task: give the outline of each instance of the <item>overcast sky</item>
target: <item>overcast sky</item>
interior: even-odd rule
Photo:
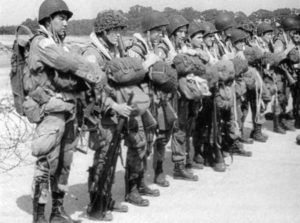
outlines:
[[[252,12],[258,9],[264,9],[273,10],[279,8],[300,8],[300,0],[65,0],[74,15],[72,19],[94,18],[99,11],[110,9],[120,9],[127,12],[129,8],[137,4],[145,6],[152,6],[153,9],[162,10],[166,7],[169,7],[177,9],[181,9],[185,7],[192,7],[197,10],[201,11],[212,8],[232,10],[233,11],[243,11],[248,15]],[[39,7],[43,0],[0,0],[0,25],[12,25],[19,24],[27,18],[36,18],[37,16]]]

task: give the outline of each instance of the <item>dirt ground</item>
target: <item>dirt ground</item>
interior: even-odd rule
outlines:
[[[167,149],[165,165],[165,172],[171,184],[169,188],[160,188],[161,197],[155,198],[150,198],[150,207],[137,207],[129,204],[129,213],[113,213],[114,217],[113,222],[127,223],[179,223],[183,222],[188,223],[200,222],[208,223],[300,223],[300,146],[296,145],[295,140],[296,136],[300,131],[290,132],[285,135],[279,135],[271,132],[272,123],[268,121],[265,131],[269,136],[269,141],[265,143],[255,143],[251,145],[246,145],[245,148],[253,152],[253,156],[249,158],[235,156],[233,163],[227,169],[225,173],[218,173],[207,167],[202,170],[193,171],[199,178],[199,182],[188,182],[172,179],[172,172],[173,166],[170,156],[170,148]],[[31,184],[33,173],[33,166],[34,158],[30,156],[30,150],[25,145],[21,152],[27,155],[24,162],[18,167],[9,172],[0,174],[0,223],[22,222],[27,223],[32,222],[32,215]],[[76,152],[69,182],[70,190],[66,199],[66,210],[76,219],[81,219],[83,223],[95,222],[87,219],[85,212],[88,203],[87,182],[87,170],[92,160],[93,152],[89,151],[87,155]],[[119,162],[117,169],[113,193],[116,201],[124,202],[124,170]],[[6,94],[10,94],[8,74],[9,68],[0,68],[0,97]],[[150,167],[146,178],[151,188],[159,188],[153,184],[153,172]],[[248,135],[251,127],[249,120],[246,125]],[[47,205],[47,217],[50,213],[50,205]],[[151,159],[148,166],[151,167]],[[124,148],[124,159],[126,153]]]

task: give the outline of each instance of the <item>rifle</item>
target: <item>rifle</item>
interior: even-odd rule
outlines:
[[[218,164],[225,164],[225,162],[221,151],[221,147],[219,143],[219,130],[217,118],[217,108],[215,96],[215,92],[214,91],[213,100],[213,127],[212,125],[213,131],[213,148],[215,156],[215,163]],[[216,92],[216,87],[215,90]]]
[[[128,55],[125,49],[124,43],[121,35],[119,34],[117,35],[118,41],[118,48],[120,53],[120,57],[123,58],[123,57],[127,57]]]
[[[121,148],[120,149],[121,134],[126,121],[126,117],[120,117],[118,123],[114,132],[112,140],[110,143],[105,159],[104,164],[98,164],[103,166],[103,168],[96,167],[91,167],[89,170],[92,182],[91,182],[89,190],[90,194],[90,198],[91,200],[88,206],[87,213],[91,216],[96,216],[104,218],[107,211],[113,208],[114,202],[112,199],[111,190],[114,179],[115,171],[117,163],[118,156],[120,152]],[[134,94],[129,92],[129,98],[126,105],[131,105]]]

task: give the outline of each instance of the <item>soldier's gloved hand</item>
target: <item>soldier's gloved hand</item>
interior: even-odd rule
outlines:
[[[120,104],[116,103],[115,103],[112,105],[112,109],[115,111],[120,115],[125,117],[129,117],[129,115],[130,115],[132,111],[132,107],[129,106],[125,103]]]
[[[150,53],[145,56],[146,58],[147,59],[143,62],[143,66],[145,70],[148,70],[152,65],[161,60],[159,56],[153,53]]]

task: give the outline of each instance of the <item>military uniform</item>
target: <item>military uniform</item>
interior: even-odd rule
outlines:
[[[47,201],[49,186],[49,180],[52,194],[52,212],[50,218],[50,222],[72,222],[69,216],[67,216],[63,209],[63,198],[66,191],[72,161],[73,151],[77,143],[78,129],[77,131],[76,106],[76,102],[80,92],[86,90],[85,80],[93,85],[101,81],[101,76],[98,76],[94,67],[81,57],[70,53],[63,44],[61,39],[48,31],[44,26],[41,26],[37,34],[31,42],[28,63],[30,74],[25,86],[28,95],[24,103],[24,107],[28,112],[26,114],[29,120],[34,120],[38,123],[33,136],[32,145],[32,154],[38,158],[35,165],[33,188],[33,206],[34,222],[45,222],[44,212],[44,208]],[[57,11],[64,10],[64,14],[69,18],[73,15],[62,0],[57,0],[50,2],[46,0],[41,5],[40,9],[39,22]]]
[[[274,52],[271,48],[271,46],[262,39],[258,37],[257,40],[257,44],[264,53],[262,60],[263,79],[266,87],[274,99],[273,105],[273,115],[274,131],[281,134],[285,134],[285,130],[282,125],[282,115],[287,105],[287,100],[285,95],[286,83],[285,79],[282,74],[282,71],[277,67],[282,59],[282,52]],[[272,32],[273,28],[268,24],[263,23],[258,26],[258,33],[261,37],[265,32]],[[279,44],[278,40],[276,44]]]
[[[138,194],[140,192],[145,192],[145,187],[147,190],[146,192],[154,192],[154,196],[158,196],[158,191],[151,191],[144,183],[144,174],[145,168],[144,161],[146,154],[146,141],[143,124],[140,116],[133,116],[131,115],[128,121],[125,137],[125,145],[128,147],[126,159],[126,170],[125,179],[126,189],[125,200],[126,200],[140,206],[149,206],[149,201],[141,198]],[[108,78],[108,82],[106,85],[104,92],[104,98],[101,99],[104,103],[99,114],[101,119],[96,130],[91,132],[89,140],[90,146],[95,152],[93,166],[89,169],[91,170],[89,179],[92,183],[95,172],[92,170],[104,168],[102,167],[105,162],[105,157],[113,136],[117,122],[116,117],[112,108],[114,103],[126,103],[126,97],[128,97],[128,92],[127,87],[121,87],[114,83]],[[107,11],[101,14],[98,14],[95,24],[95,32],[90,35],[92,43],[84,51],[84,56],[90,61],[96,63],[99,70],[105,70],[107,62],[112,60],[120,56],[119,48],[115,47],[109,48],[105,41],[97,36],[98,34],[107,29],[114,28],[110,25],[117,27],[124,26],[124,21],[114,21],[118,19],[117,14],[112,11]],[[90,215],[94,215],[93,213],[89,213]],[[110,75],[108,72],[107,77]],[[134,198],[132,199],[132,194]]]

